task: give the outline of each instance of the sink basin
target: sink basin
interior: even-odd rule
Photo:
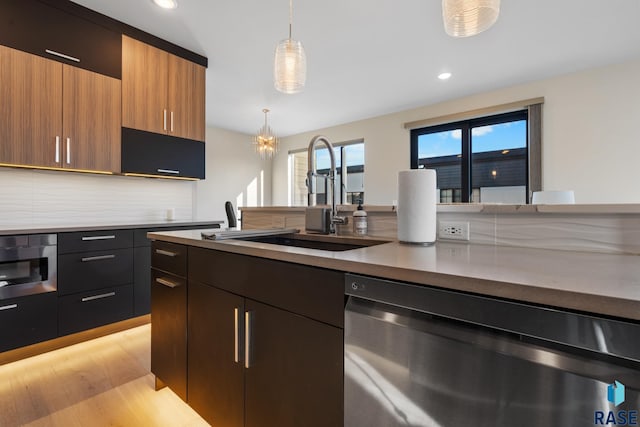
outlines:
[[[318,238],[311,238],[307,236],[280,235],[278,236],[264,236],[243,238],[240,240],[280,245],[331,251],[344,251],[387,243],[387,241],[374,240],[351,238],[340,238],[323,236]]]

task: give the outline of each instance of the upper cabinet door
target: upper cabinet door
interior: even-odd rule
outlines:
[[[205,141],[205,68],[199,65],[123,35],[122,52],[122,127],[169,135],[199,141]]]
[[[170,113],[169,122],[169,134],[193,140],[204,141],[205,137],[205,75],[206,69],[202,66],[173,55],[169,55],[169,67],[168,104]]]
[[[64,89],[63,97],[64,103],[62,154],[63,167],[77,169],[111,172],[120,172],[121,110],[121,85],[119,80],[92,72],[69,66],[64,65],[63,73]]]
[[[9,48],[0,45],[0,120],[0,163],[52,167],[61,167],[60,151],[62,134],[62,64],[36,56]]]
[[[122,126],[157,133],[166,133],[170,124],[170,112],[167,105],[168,82],[169,66],[168,68],[169,53],[123,35],[122,42]]]

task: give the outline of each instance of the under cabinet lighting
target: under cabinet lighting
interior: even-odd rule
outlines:
[[[176,9],[178,5],[176,0],[153,0],[154,3],[158,6],[165,9]]]

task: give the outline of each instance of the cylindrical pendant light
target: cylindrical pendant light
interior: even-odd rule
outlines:
[[[262,109],[265,116],[263,127],[259,129],[258,133],[254,138],[254,145],[256,152],[260,155],[262,159],[271,158],[277,153],[278,147],[278,139],[272,129],[267,122],[267,115],[270,110],[266,109]]]
[[[500,10],[500,0],[442,0],[442,10],[445,30],[450,36],[457,37],[467,37],[475,35],[488,29],[497,21]]]
[[[274,66],[274,84],[276,89],[281,92],[289,94],[293,94],[301,92],[304,88],[306,81],[306,55],[302,43],[299,41],[292,39],[292,0],[290,0],[289,33],[289,38],[280,41],[276,48]]]

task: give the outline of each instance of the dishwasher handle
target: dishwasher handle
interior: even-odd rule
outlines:
[[[345,294],[355,297],[478,325],[561,344],[640,362],[640,341],[633,337],[640,337],[640,324],[636,323],[565,311],[558,308],[538,306],[525,303],[422,285],[411,284],[345,273]]]

